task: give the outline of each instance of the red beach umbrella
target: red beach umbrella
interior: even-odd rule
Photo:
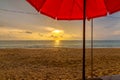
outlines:
[[[37,11],[48,16],[58,20],[83,20],[83,67],[82,80],[85,80],[85,52],[86,54],[85,48],[86,48],[85,44],[86,36],[85,38],[86,32],[86,19],[90,19],[103,16],[107,16],[107,13],[111,14],[112,13],[116,12],[120,10],[120,0],[27,0]]]
[[[88,18],[88,19],[102,16],[106,16],[108,11],[109,14],[110,12],[110,14],[120,10],[120,0],[114,0],[116,1],[112,0],[27,0],[37,11],[42,13],[55,19],[62,20],[79,20],[83,19],[83,12],[84,6],[83,6],[84,1],[88,1],[86,3],[86,18]]]

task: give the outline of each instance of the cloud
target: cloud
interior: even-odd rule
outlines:
[[[25,31],[25,33],[30,34],[34,33],[30,31]]]
[[[4,27],[4,25],[0,24],[0,27]]]
[[[16,29],[6,29],[8,28],[4,29],[10,33],[17,34],[15,33],[19,34],[23,33],[24,34],[32,34],[33,32],[28,30]]]
[[[118,31],[114,31],[113,34],[114,35],[120,35],[120,30],[116,30]]]
[[[45,27],[45,30],[50,31],[56,30],[54,29],[56,28],[49,27]]]

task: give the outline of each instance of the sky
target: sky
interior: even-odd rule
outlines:
[[[61,38],[61,40],[82,40],[82,22],[81,20],[73,21],[59,21],[55,20],[37,12],[33,7],[24,0],[0,0],[0,40],[53,40],[56,38],[56,30],[59,30],[60,32],[58,36]],[[120,40],[120,12],[118,12],[114,14],[107,17],[105,17],[94,19],[94,39],[97,40]],[[86,30],[87,28],[86,34],[86,38],[89,39],[90,39],[91,23],[90,21],[87,21],[87,23]],[[23,12],[25,13],[19,13],[15,12],[5,11],[6,10],[17,11]],[[26,14],[27,12],[33,14]],[[5,10],[3,10],[4,8]]]

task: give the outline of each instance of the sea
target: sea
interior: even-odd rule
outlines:
[[[82,48],[83,41],[81,40],[55,40],[57,41],[51,40],[0,40],[0,48],[52,48],[56,47],[65,48]],[[93,42],[94,48],[120,48],[120,40],[94,40]],[[91,46],[91,42],[92,41],[88,40],[86,42],[86,48],[90,48]]]

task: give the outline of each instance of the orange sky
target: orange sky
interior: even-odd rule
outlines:
[[[55,30],[60,30],[65,32],[57,36],[62,36],[61,39],[64,40],[75,40],[82,39],[82,21],[57,21],[52,19],[48,17],[38,13],[35,9],[24,0],[0,0],[0,35],[0,40],[51,40],[55,39],[52,32]],[[120,13],[118,13],[111,16],[104,18],[104,17],[97,19],[94,20],[94,39],[113,39],[117,40],[120,39]],[[16,11],[28,12],[38,14],[36,15],[30,14],[18,13],[6,11],[1,10],[2,9],[4,9]],[[87,21],[87,39],[90,39],[90,21]]]

